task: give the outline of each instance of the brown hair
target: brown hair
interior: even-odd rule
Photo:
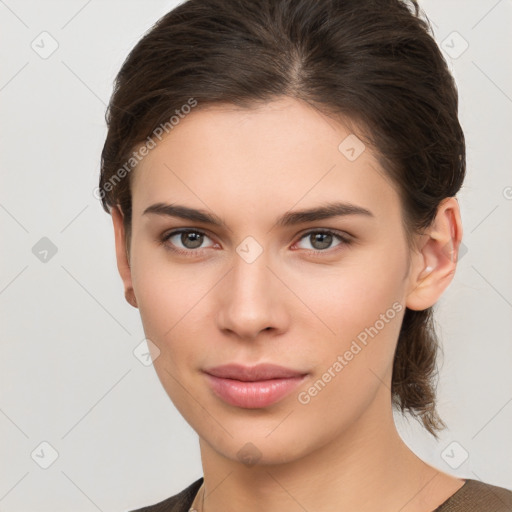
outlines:
[[[108,132],[102,153],[99,193],[104,209],[119,205],[125,214],[124,220],[128,241],[131,233],[131,211],[130,170],[136,166],[134,149],[151,141],[163,125],[168,133],[174,124],[168,120],[195,104],[197,109],[223,103],[250,108],[285,95],[305,101],[326,114],[361,130],[353,130],[364,143],[373,147],[380,163],[400,195],[405,233],[409,247],[413,247],[413,235],[430,226],[443,199],[454,196],[462,185],[465,174],[465,140],[458,118],[458,96],[456,86],[432,33],[428,19],[413,0],[408,4],[399,0],[187,0],[162,17],[140,40],[127,57],[118,75],[106,115]],[[436,412],[435,397],[437,340],[431,308],[416,312],[407,308],[397,343],[392,378],[392,396],[394,405],[418,418],[434,437],[445,425]]]

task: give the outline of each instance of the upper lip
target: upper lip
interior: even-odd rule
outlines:
[[[261,364],[251,367],[238,364],[229,364],[215,367],[204,370],[207,373],[216,377],[232,379],[243,381],[256,381],[283,378],[290,378],[304,376],[306,373],[272,364]]]

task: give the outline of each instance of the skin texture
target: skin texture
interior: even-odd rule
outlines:
[[[132,175],[133,218],[128,256],[121,210],[112,209],[118,266],[128,302],[139,309],[146,336],[153,344],[154,367],[163,386],[180,413],[199,435],[206,493],[206,512],[334,510],[429,512],[460,488],[463,482],[422,462],[400,439],[393,421],[390,392],[393,357],[405,308],[422,310],[434,304],[452,280],[457,260],[448,256],[447,246],[457,250],[463,233],[457,199],[443,200],[432,228],[418,238],[420,251],[409,251],[405,242],[398,194],[368,147],[352,162],[337,148],[351,131],[303,102],[285,97],[254,109],[240,110],[228,104],[190,112],[142,161]],[[231,362],[252,366],[266,361],[309,373],[302,386],[282,400],[266,408],[246,409],[226,404],[212,392],[201,369]],[[349,348],[358,335],[394,307],[401,310],[306,404],[299,401],[298,394],[308,390]],[[331,201],[344,201],[369,209],[374,216],[348,215],[283,227],[276,225],[276,219],[286,212],[312,208]],[[142,214],[147,207],[162,201],[205,210],[225,220],[226,228],[155,214]],[[194,228],[206,234],[197,250],[178,235],[162,244],[161,237],[178,228]],[[250,235],[263,251],[251,264],[241,257],[236,248]],[[314,229],[328,229],[351,235],[351,245],[334,237],[323,246],[314,237]],[[242,453],[251,454],[255,463],[249,465],[240,459]],[[191,257],[172,252],[173,247],[194,253]]]

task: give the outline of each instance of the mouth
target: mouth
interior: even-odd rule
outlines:
[[[203,370],[212,391],[225,402],[234,406],[250,409],[264,408],[280,401],[295,389],[305,380],[307,373],[279,366],[267,364],[262,364],[252,367],[231,364]]]

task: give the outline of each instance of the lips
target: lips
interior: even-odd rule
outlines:
[[[235,364],[229,364],[204,370],[208,382],[213,392],[226,403],[234,406],[251,409],[267,407],[281,400],[303,382],[307,374],[280,366],[268,364],[261,364],[253,367],[249,367]]]
[[[269,364],[262,364],[252,367],[235,364],[230,364],[211,368],[203,371],[209,374],[217,377],[242,381],[258,381],[274,379],[281,379],[297,377],[305,375],[305,372],[301,372],[280,366]]]

